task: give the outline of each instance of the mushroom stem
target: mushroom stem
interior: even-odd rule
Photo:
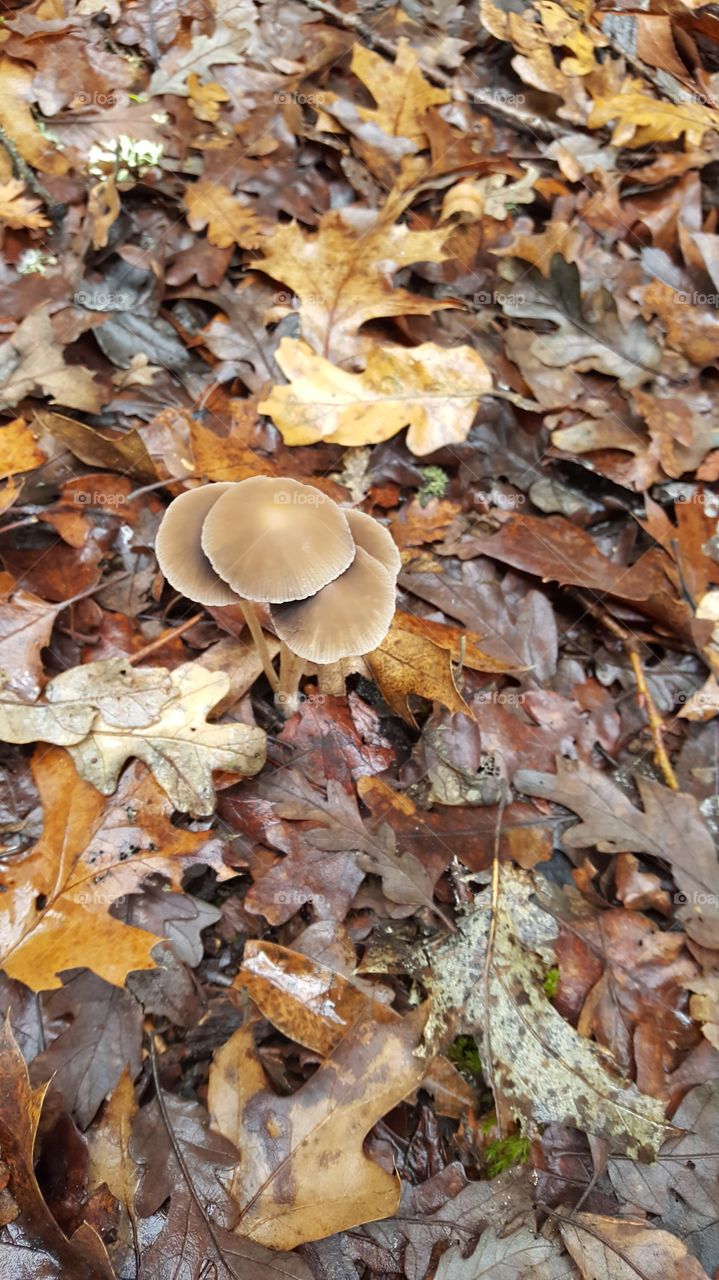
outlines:
[[[297,711],[299,704],[299,682],[305,668],[305,661],[293,653],[283,641],[280,650],[280,671],[279,688],[276,700],[279,704],[283,715],[287,718]]]
[[[320,694],[327,696],[335,696],[340,697],[344,696],[346,689],[345,661],[341,659],[335,662],[318,666],[318,689]]]
[[[278,678],[274,668],[264,635],[253,605],[245,600],[240,600],[240,606],[262,663],[265,674],[274,693],[278,693],[279,685]]]

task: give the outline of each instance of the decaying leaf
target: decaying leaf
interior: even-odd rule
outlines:
[[[14,178],[5,183],[0,183],[0,223],[14,229],[26,228],[35,229],[50,226],[49,220],[40,211],[40,201],[25,194],[24,183]]]
[[[395,64],[390,66],[379,54],[358,44],[353,45],[352,71],[370,91],[377,104],[375,109],[358,106],[358,113],[362,120],[373,123],[391,137],[407,138],[420,144],[425,140],[424,117],[428,109],[448,102],[450,97],[447,90],[431,86],[420,71],[418,55],[406,39],[399,39]]]
[[[678,915],[690,935],[704,946],[716,946],[719,938],[719,907],[716,890],[719,861],[713,840],[694,796],[672,790],[637,773],[636,780],[644,811],[637,809],[618,786],[604,774],[580,762],[571,762],[557,758],[557,775],[542,774],[529,770],[522,770],[515,778],[516,785],[527,793],[556,801],[579,815],[583,820],[563,834],[563,842],[570,848],[596,847],[603,852],[641,852],[668,862],[681,891]]]
[[[26,1067],[7,1021],[0,1033],[0,1155],[7,1178],[5,1185],[13,1203],[11,1212],[0,1227],[0,1273],[16,1280],[36,1280],[40,1275],[56,1276],[65,1275],[76,1280],[113,1280],[114,1276],[104,1245],[94,1229],[85,1223],[68,1239],[61,1230],[43,1199],[34,1171],[34,1148],[45,1089],[31,1090]]]
[[[361,373],[348,373],[314,352],[306,342],[284,338],[275,359],[289,380],[289,386],[275,386],[267,399],[258,407],[274,419],[288,445],[302,445],[322,440],[348,446],[361,446],[387,440],[408,426],[407,446],[420,457],[467,438],[481,396],[492,391],[491,374],[481,357],[468,345],[446,349],[429,342],[414,348],[374,345],[368,349],[365,368]]]
[[[493,1084],[497,1105],[521,1121],[529,1133],[537,1132],[539,1124],[567,1123],[606,1140],[611,1149],[651,1160],[668,1133],[662,1105],[613,1073],[611,1061],[561,1017],[547,998],[543,979],[553,958],[552,943],[557,931],[553,918],[532,901],[533,882],[530,875],[506,863],[500,868],[498,898],[493,907],[491,890],[485,890],[459,924],[459,933],[432,950],[430,971],[426,980],[434,1002],[427,1029],[430,1043],[435,1044],[447,1027],[481,1036],[484,1070]],[[493,913],[495,923],[492,949],[487,961],[487,940]]]
[[[370,1127],[419,1085],[428,1064],[415,1054],[427,1010],[419,1010],[397,1024],[377,1024],[372,1017],[359,1019],[305,1086],[289,1097],[279,1097],[269,1090],[249,1032],[240,1028],[215,1056],[208,1095],[213,1127],[237,1145],[241,1156],[230,1190],[241,1211],[236,1233],[274,1249],[286,1249],[394,1213],[399,1199],[399,1180],[367,1156],[361,1144]]]
[[[560,1225],[562,1237],[570,1254],[578,1266],[582,1280],[643,1280],[647,1277],[669,1277],[674,1280],[710,1280],[700,1262],[688,1254],[686,1246],[675,1236],[648,1225],[641,1219],[617,1218],[581,1212],[565,1218]]]
[[[219,248],[228,248],[235,243],[249,249],[259,247],[262,242],[261,225],[255,212],[246,204],[235,198],[225,185],[199,181],[188,187],[185,197],[189,225],[199,231],[206,226],[209,243]]]
[[[15,405],[26,396],[38,392],[49,397],[53,403],[93,412],[100,408],[100,393],[90,371],[78,366],[68,367],[56,339],[47,307],[41,307],[28,315],[17,328],[12,336],[0,349],[0,405],[7,407]]]
[[[123,764],[133,756],[146,762],[176,808],[199,815],[213,812],[215,801],[212,773],[217,770],[255,774],[265,761],[264,731],[238,723],[223,726],[205,723],[208,713],[226,694],[231,680],[223,671],[209,672],[199,665],[187,663],[169,673],[163,668],[134,669],[122,659],[110,659],[62,673],[47,684],[44,702],[30,705],[4,701],[0,703],[0,733],[9,741],[23,743],[43,741],[67,747],[81,777],[92,783],[104,796],[113,793]]]

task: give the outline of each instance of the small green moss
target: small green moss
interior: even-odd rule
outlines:
[[[530,1156],[531,1144],[529,1139],[520,1134],[514,1134],[490,1143],[487,1147],[485,1153],[487,1168],[490,1178],[494,1178],[507,1169],[519,1164],[527,1163]]]
[[[449,485],[449,478],[444,470],[437,466],[429,466],[422,469],[423,483],[418,491],[417,496],[422,507],[426,506],[433,497],[441,498],[445,496]]]
[[[480,1057],[476,1042],[473,1037],[466,1035],[458,1035],[447,1051],[447,1055],[451,1062],[466,1076],[476,1083],[482,1079],[482,1071]]]
[[[560,975],[559,968],[555,966],[548,970],[544,979],[543,986],[545,994],[551,999],[556,995],[558,988]]]

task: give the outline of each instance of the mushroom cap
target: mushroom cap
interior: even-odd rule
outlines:
[[[348,509],[345,513],[355,544],[380,562],[385,569],[396,578],[402,566],[400,553],[389,531],[374,518],[360,511]]]
[[[318,591],[346,570],[354,558],[355,546],[344,512],[319,489],[290,479],[256,476],[231,485],[213,506],[202,527],[202,546],[217,573],[243,598],[278,603],[307,597]]]
[[[229,483],[216,483],[189,490],[181,494],[172,501],[165,512],[156,536],[155,551],[161,571],[172,587],[183,595],[201,604],[222,606],[238,603],[238,596],[232,589],[214,570],[201,545],[201,530],[207,514],[217,502],[233,485]]]
[[[367,653],[379,645],[389,629],[395,609],[395,581],[379,561],[358,546],[352,565],[340,576],[309,598],[271,606],[270,612],[277,635],[299,657],[315,663],[331,663],[342,658]]]

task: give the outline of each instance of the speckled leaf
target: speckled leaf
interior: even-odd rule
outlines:
[[[580,1035],[554,1008],[544,992],[543,978],[553,958],[552,944],[556,928],[552,917],[532,901],[533,881],[528,874],[508,864],[501,868],[495,933],[486,983],[485,972],[487,937],[491,916],[490,889],[476,899],[474,908],[459,922],[459,932],[434,950],[428,983],[436,1006],[427,1028],[428,1038],[437,1040],[448,1026],[481,1035],[486,1076],[493,1083],[498,1103],[520,1120],[528,1133],[537,1133],[539,1126],[553,1122],[566,1123],[607,1140],[611,1150],[651,1159],[669,1132],[661,1103],[611,1073],[611,1063],[594,1044]]]

